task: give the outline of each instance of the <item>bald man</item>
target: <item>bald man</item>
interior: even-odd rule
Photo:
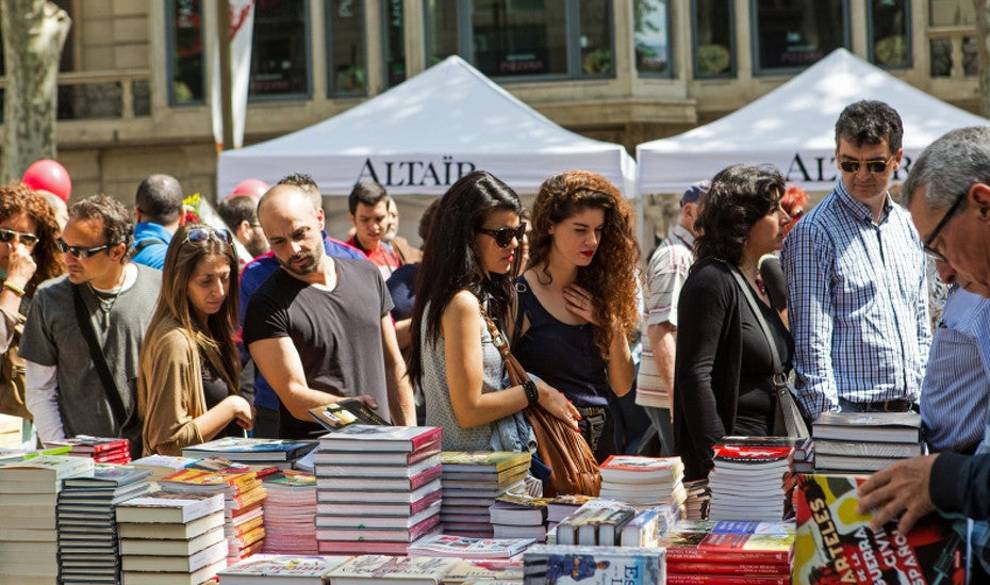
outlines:
[[[68,210],[66,202],[56,195],[46,190],[38,190],[34,191],[38,194],[47,202],[52,209],[59,228],[63,232],[68,221]]]
[[[308,409],[356,396],[396,425],[415,425],[415,406],[389,313],[393,303],[377,268],[368,262],[330,258],[325,252],[322,233],[324,210],[315,208],[305,190],[296,185],[280,184],[269,190],[259,202],[258,216],[280,268],[253,296],[246,311],[243,338],[260,373],[270,382],[280,400],[279,437],[290,439],[308,438],[322,428],[309,420]]]

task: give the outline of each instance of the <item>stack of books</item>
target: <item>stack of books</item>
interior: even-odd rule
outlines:
[[[924,454],[921,438],[921,416],[916,413],[884,413],[823,413],[814,421],[812,433],[814,438],[815,452],[814,466],[817,473],[835,472],[839,474],[860,473],[869,474],[879,470],[899,460]]]
[[[45,443],[49,447],[67,446],[70,448],[69,455],[92,458],[96,463],[126,464],[131,462],[128,438],[107,438],[84,435],[78,435],[61,441]]]
[[[772,436],[768,437],[748,436],[726,436],[719,442],[724,445],[738,447],[793,447],[793,452],[791,458],[791,470],[796,473],[810,473],[814,471],[814,462],[815,444],[811,437],[796,438]]]
[[[699,479],[701,480],[685,481],[683,483],[686,495],[682,517],[688,520],[701,520],[708,517],[711,498],[711,493],[707,479]]]
[[[328,580],[329,572],[350,558],[342,556],[306,556],[258,554],[218,572],[223,585],[277,585],[281,583],[288,585],[324,585]]]
[[[585,504],[596,499],[592,496],[580,495],[559,495],[548,499],[548,512],[547,516],[548,524],[548,533],[553,530],[564,520],[576,512]]]
[[[194,464],[197,460],[186,457],[159,455],[150,455],[132,461],[130,465],[136,468],[146,470],[150,472],[149,482],[157,482],[162,478]]]
[[[464,559],[509,559],[520,554],[534,543],[534,539],[487,539],[445,535],[426,536],[410,546],[408,550],[408,556],[454,557]]]
[[[611,455],[601,466],[602,483],[600,497],[642,506],[647,506],[672,503],[678,506],[682,505],[687,497],[682,484],[683,474],[683,465],[679,457],[659,458],[619,455]]]
[[[316,441],[230,437],[226,437],[205,443],[184,448],[181,452],[183,456],[195,459],[220,458],[250,466],[254,469],[274,466],[280,469],[287,469],[292,467],[293,462],[303,457],[316,447]]]
[[[58,497],[57,515],[59,559],[62,584],[90,583],[96,580],[116,584],[120,582],[120,566],[115,511],[117,505],[145,494],[151,485],[147,482],[150,472],[131,467],[97,463],[92,477],[67,478],[63,482],[63,488]]]
[[[72,477],[91,476],[94,470],[94,461],[87,458],[45,455],[18,462],[10,463],[0,468],[0,573],[5,582],[20,585],[54,585],[58,575],[57,550],[57,522],[56,518],[57,500],[64,479]]]
[[[490,508],[490,516],[494,531],[495,538],[529,538],[541,543],[545,542],[547,537],[548,500],[520,494],[506,494],[497,498],[495,502]]]
[[[590,501],[566,518],[556,527],[555,544],[562,545],[619,546],[623,529],[637,514],[637,510],[629,505],[609,499],[596,499]]]
[[[735,583],[750,585],[790,585],[795,537],[793,524],[781,522],[681,522],[661,540],[660,546],[666,548],[667,562],[667,583],[671,585],[727,585]]]
[[[714,468],[709,477],[709,481],[712,497],[709,517],[713,520],[735,520],[780,521],[790,510],[788,503],[795,477],[791,470],[792,447],[730,446],[717,443],[714,447]]]
[[[330,571],[330,585],[375,585],[391,582],[420,585],[440,583],[454,566],[458,564],[458,559],[439,557],[405,557],[374,555],[366,555],[354,557]]]
[[[405,554],[409,544],[424,536],[438,531],[441,503],[441,466],[439,457],[442,429],[435,427],[399,427],[353,424],[323,435],[314,459],[317,481],[317,512],[316,521],[318,546],[320,554]]]
[[[116,510],[124,585],[153,585],[166,584],[199,585],[214,577],[218,571],[227,566],[227,545],[224,535],[224,498],[222,494],[207,495],[156,492],[121,503]]]
[[[665,578],[665,550],[660,548],[613,547],[603,546],[536,545],[524,552],[524,585],[543,585],[549,583],[568,585],[580,583],[617,583],[643,585],[663,585],[668,582]]]
[[[210,471],[192,468],[187,468],[161,479],[159,484],[163,490],[174,493],[211,495],[216,494],[223,494],[225,499],[225,516],[224,531],[229,547],[227,556],[228,564],[232,564],[263,549],[265,533],[263,504],[267,493],[262,483],[255,472]]]
[[[264,515],[265,537],[264,551],[271,554],[288,555],[316,555],[318,551],[314,519],[316,515],[316,479],[314,475],[298,471],[286,470],[281,473],[266,477],[264,483],[267,493]]]
[[[532,456],[528,453],[498,452],[443,452],[441,456],[443,472],[442,476],[443,502],[441,510],[441,520],[445,534],[485,538],[494,535],[490,519],[489,510],[495,499],[523,481],[528,472]]]

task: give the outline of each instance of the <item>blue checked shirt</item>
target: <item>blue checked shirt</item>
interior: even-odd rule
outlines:
[[[925,262],[919,237],[906,210],[887,200],[879,223],[874,223],[870,209],[850,196],[840,179],[834,190],[796,225],[783,244],[782,259],[787,280],[789,317],[796,350],[797,397],[807,415],[814,417],[823,411],[839,411],[839,398],[858,403],[877,402],[898,399],[917,401],[925,369],[930,339]]]

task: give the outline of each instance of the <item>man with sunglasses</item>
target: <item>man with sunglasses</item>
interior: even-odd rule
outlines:
[[[93,196],[72,205],[66,227],[58,243],[69,274],[44,283],[36,292],[21,341],[20,354],[27,363],[26,403],[34,418],[39,437],[44,443],[82,434],[109,437],[123,436],[130,440],[132,454],[141,454],[141,425],[136,413],[136,381],[139,352],[146,328],[154,311],[161,284],[161,272],[127,261],[132,225],[130,213],[122,204],[107,196]]]
[[[797,397],[805,415],[812,420],[823,412],[910,411],[918,399],[930,342],[925,262],[918,236],[906,211],[893,202],[886,185],[902,159],[902,122],[896,111],[883,102],[863,100],[845,107],[835,126],[836,158],[841,176],[832,192],[794,227],[783,245],[782,260],[788,284],[788,311],[796,350]]]

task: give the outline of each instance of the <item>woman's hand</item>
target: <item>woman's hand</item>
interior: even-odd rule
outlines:
[[[16,244],[8,243],[9,252],[7,258],[8,264],[6,272],[6,281],[12,285],[22,289],[26,287],[37,270],[36,264],[28,249],[22,243],[18,242]]]
[[[579,412],[570,401],[566,398],[564,394],[539,380],[536,380],[538,395],[538,402],[541,407],[554,416],[564,421],[576,431],[580,430],[577,421],[582,417]]]
[[[246,399],[239,395],[231,395],[224,399],[222,403],[230,414],[230,419],[246,430],[253,430],[255,414],[254,407],[248,403]]]
[[[595,326],[600,326],[600,323],[591,294],[585,289],[576,284],[571,284],[563,289],[563,294],[567,309],[572,313]]]

